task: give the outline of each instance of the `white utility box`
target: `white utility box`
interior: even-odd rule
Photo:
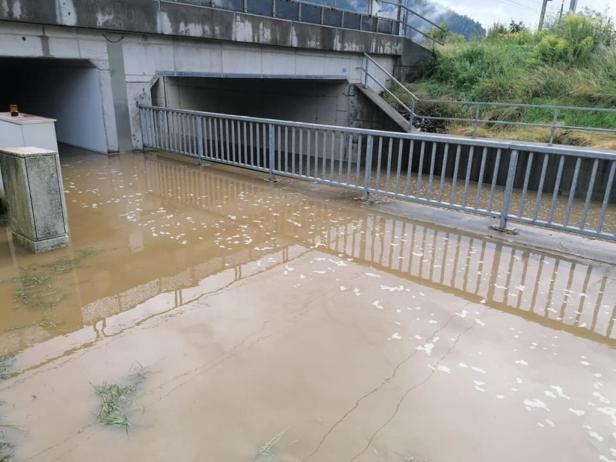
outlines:
[[[49,150],[58,153],[58,148],[55,127],[55,119],[51,119],[39,116],[21,113],[15,117],[11,116],[11,112],[0,112],[0,148],[34,146],[43,149]],[[4,195],[4,188],[1,173],[0,176],[0,196]]]

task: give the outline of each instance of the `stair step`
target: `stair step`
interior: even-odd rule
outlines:
[[[382,97],[375,91],[358,84],[354,86],[358,89],[391,119],[404,130],[408,132],[412,131],[408,120],[403,116]]]

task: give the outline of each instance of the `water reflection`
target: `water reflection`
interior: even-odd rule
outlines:
[[[489,306],[525,316],[529,319],[585,336],[611,341],[616,339],[614,324],[616,320],[616,286],[612,272],[608,266],[530,250],[415,223],[404,219],[373,213],[345,217],[342,224],[331,218],[334,206],[325,204],[298,207],[288,204],[275,211],[270,210],[264,221],[278,224],[283,235],[301,238],[302,245],[315,246],[355,260],[440,289]],[[220,177],[207,182],[199,171],[183,165],[146,160],[148,183],[154,192],[194,206],[214,210],[227,207],[229,199],[238,193],[238,180]],[[310,222],[311,235],[301,237],[298,233]],[[177,181],[189,187],[177,192]],[[314,225],[315,208],[319,214],[318,227]],[[258,194],[254,189],[250,189],[250,194]]]
[[[288,263],[313,248],[375,268],[541,324],[616,346],[616,284],[613,272],[605,266],[521,248],[421,224],[356,207],[342,196],[340,200],[304,194],[284,184],[275,185],[217,168],[199,168],[152,156],[128,155],[110,159],[65,150],[63,164],[73,239],[72,248],[48,255],[34,257],[13,247],[5,231],[0,242],[0,293],[4,305],[0,316],[0,349],[4,355],[28,349],[22,368],[31,368],[170,311],[272,267]],[[23,286],[34,265],[39,268],[76,258],[83,249],[95,249],[94,253],[67,271],[54,276],[53,285],[63,295],[56,305],[47,309],[33,309],[23,305],[15,294]]]

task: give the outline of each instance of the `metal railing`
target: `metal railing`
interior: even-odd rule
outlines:
[[[362,192],[365,197],[375,194],[498,218],[496,229],[505,231],[509,220],[616,241],[616,211],[610,199],[616,195],[616,154],[585,149],[426,134],[389,132],[147,106],[140,106],[140,119],[144,147],[176,152],[204,161],[211,161],[266,172],[273,179],[275,175],[311,180]]]
[[[428,99],[419,98],[368,54],[364,53],[364,60],[361,69],[364,87],[373,82],[380,88],[393,100],[393,104],[402,115],[409,120],[409,130],[424,125],[428,121],[453,122],[469,124],[472,128],[472,136],[476,137],[480,126],[497,126],[543,128],[549,130],[549,144],[553,143],[559,130],[583,131],[616,134],[616,109],[534,104],[467,101]],[[573,125],[559,122],[559,118],[566,113],[575,114],[586,114],[590,113],[612,115],[614,122],[608,121],[612,128]],[[497,113],[487,117],[486,112],[490,110],[502,110],[507,109],[517,111],[519,119],[523,117],[522,111],[534,112],[536,117],[544,117],[546,122],[527,122],[519,120],[500,120]],[[422,105],[427,107],[432,114],[442,109],[446,112],[461,115],[447,116],[440,116],[421,113]],[[389,86],[399,91],[399,97]],[[377,69],[371,72],[371,66]],[[470,117],[462,117],[466,113]]]
[[[441,43],[421,28],[435,27],[441,29],[439,25],[408,7],[403,2],[380,0],[380,3],[391,5],[390,15],[386,15],[379,11],[374,12],[372,0],[361,0],[357,2],[347,0],[191,0],[157,0],[164,2],[179,3],[216,8],[314,24],[395,35],[403,35],[408,38],[410,32],[419,34],[426,39],[435,43]],[[417,20],[418,24],[414,25],[413,21]]]

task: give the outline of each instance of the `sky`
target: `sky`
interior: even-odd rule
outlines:
[[[478,21],[487,28],[495,22],[508,23],[512,20],[521,21],[532,27],[537,27],[541,9],[542,0],[432,0],[459,13],[464,14]],[[611,17],[616,19],[616,0],[578,0],[578,11],[587,7],[603,12],[607,12]],[[556,15],[560,10],[562,0],[551,0],[548,4],[548,15]],[[570,0],[565,0],[565,12],[569,7]]]

